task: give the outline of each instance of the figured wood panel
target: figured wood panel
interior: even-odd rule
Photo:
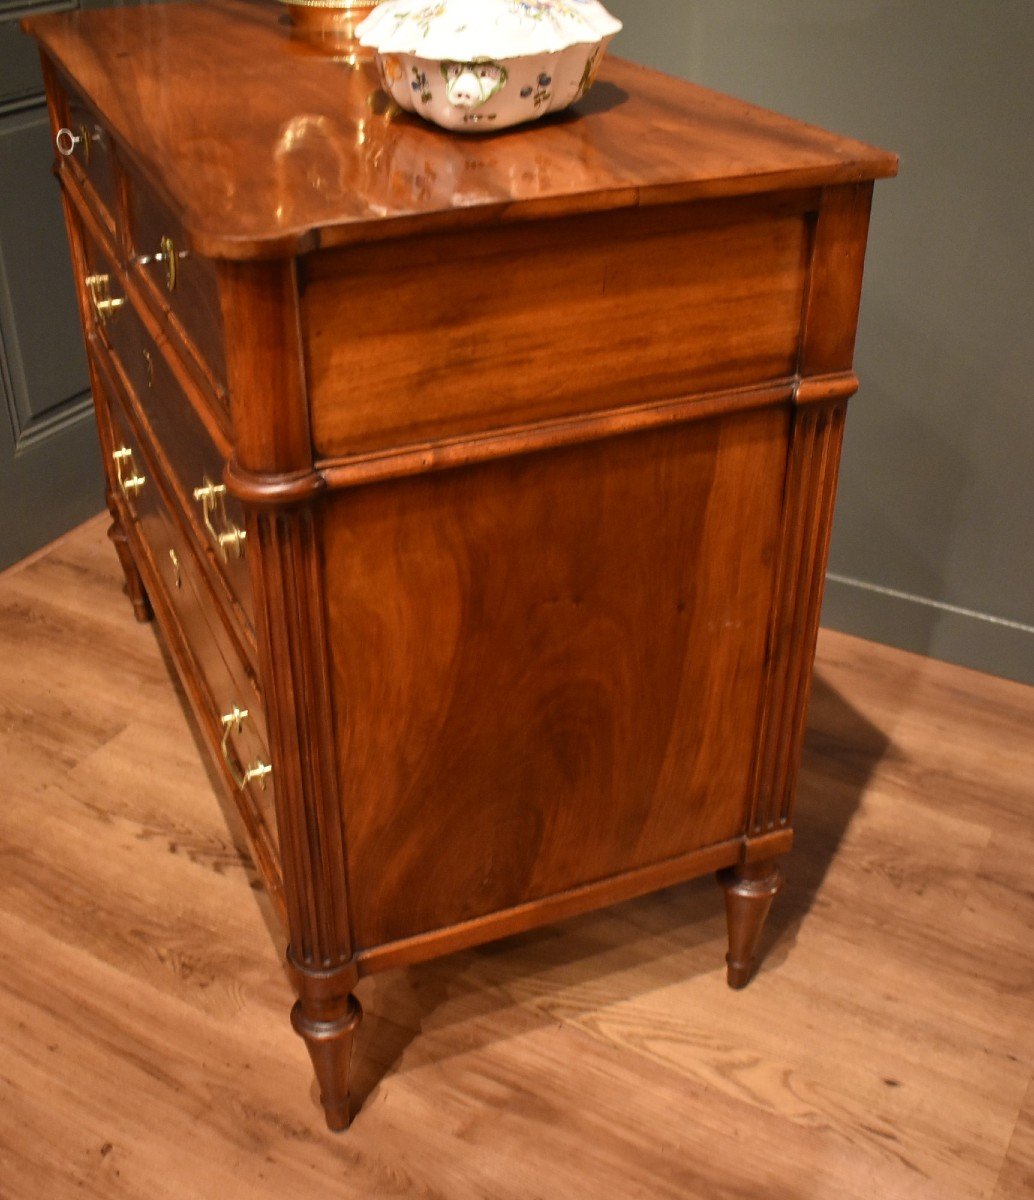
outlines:
[[[778,530],[788,419],[785,409],[768,409],[719,422],[707,422],[336,494],[327,504],[323,521],[329,638],[341,791],[357,951],[721,842],[742,833]]]
[[[347,455],[584,411],[791,376],[797,359],[809,242],[808,195],[794,194],[788,198],[610,214],[421,242],[407,240],[314,256],[307,261],[302,302],[314,445],[321,456]]]

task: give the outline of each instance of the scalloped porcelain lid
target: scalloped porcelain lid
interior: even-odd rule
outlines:
[[[360,43],[383,53],[409,54],[431,60],[490,58],[510,58],[558,52],[575,45],[597,43],[617,33],[623,26],[595,0],[439,0],[435,4],[415,0],[384,0],[356,30]]]

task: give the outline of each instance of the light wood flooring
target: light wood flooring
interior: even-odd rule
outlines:
[[[1034,690],[828,632],[822,635],[798,809],[799,839],[769,923],[765,964],[747,991],[732,994],[723,982],[724,920],[720,891],[710,879],[359,985],[366,1013],[356,1055],[362,1110],[347,1135],[324,1130],[304,1049],[287,1024],[291,999],[269,910],[205,772],[149,626],[136,626],[99,519],[0,577],[0,1196],[4,1200],[378,1197],[765,1200],[1031,1200],[1034,1182]]]

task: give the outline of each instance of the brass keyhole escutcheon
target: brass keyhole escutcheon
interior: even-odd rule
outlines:
[[[158,251],[153,254],[141,254],[135,255],[133,261],[143,267],[153,263],[163,263],[165,270],[165,285],[169,293],[176,289],[180,260],[188,258],[188,252],[183,250],[177,250],[173,240],[170,236],[165,235],[160,238]]]
[[[165,263],[167,289],[171,292],[175,289],[177,277],[177,253],[172,238],[168,236],[162,236],[160,243],[160,257]]]
[[[169,549],[169,556],[173,571],[174,584],[177,589],[182,589],[181,563],[174,549]]]

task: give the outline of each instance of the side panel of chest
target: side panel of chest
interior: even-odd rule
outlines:
[[[361,949],[452,924],[734,839],[743,833],[778,538],[790,411],[776,407],[343,492],[330,500],[324,519],[329,628],[341,787],[357,943]]]

